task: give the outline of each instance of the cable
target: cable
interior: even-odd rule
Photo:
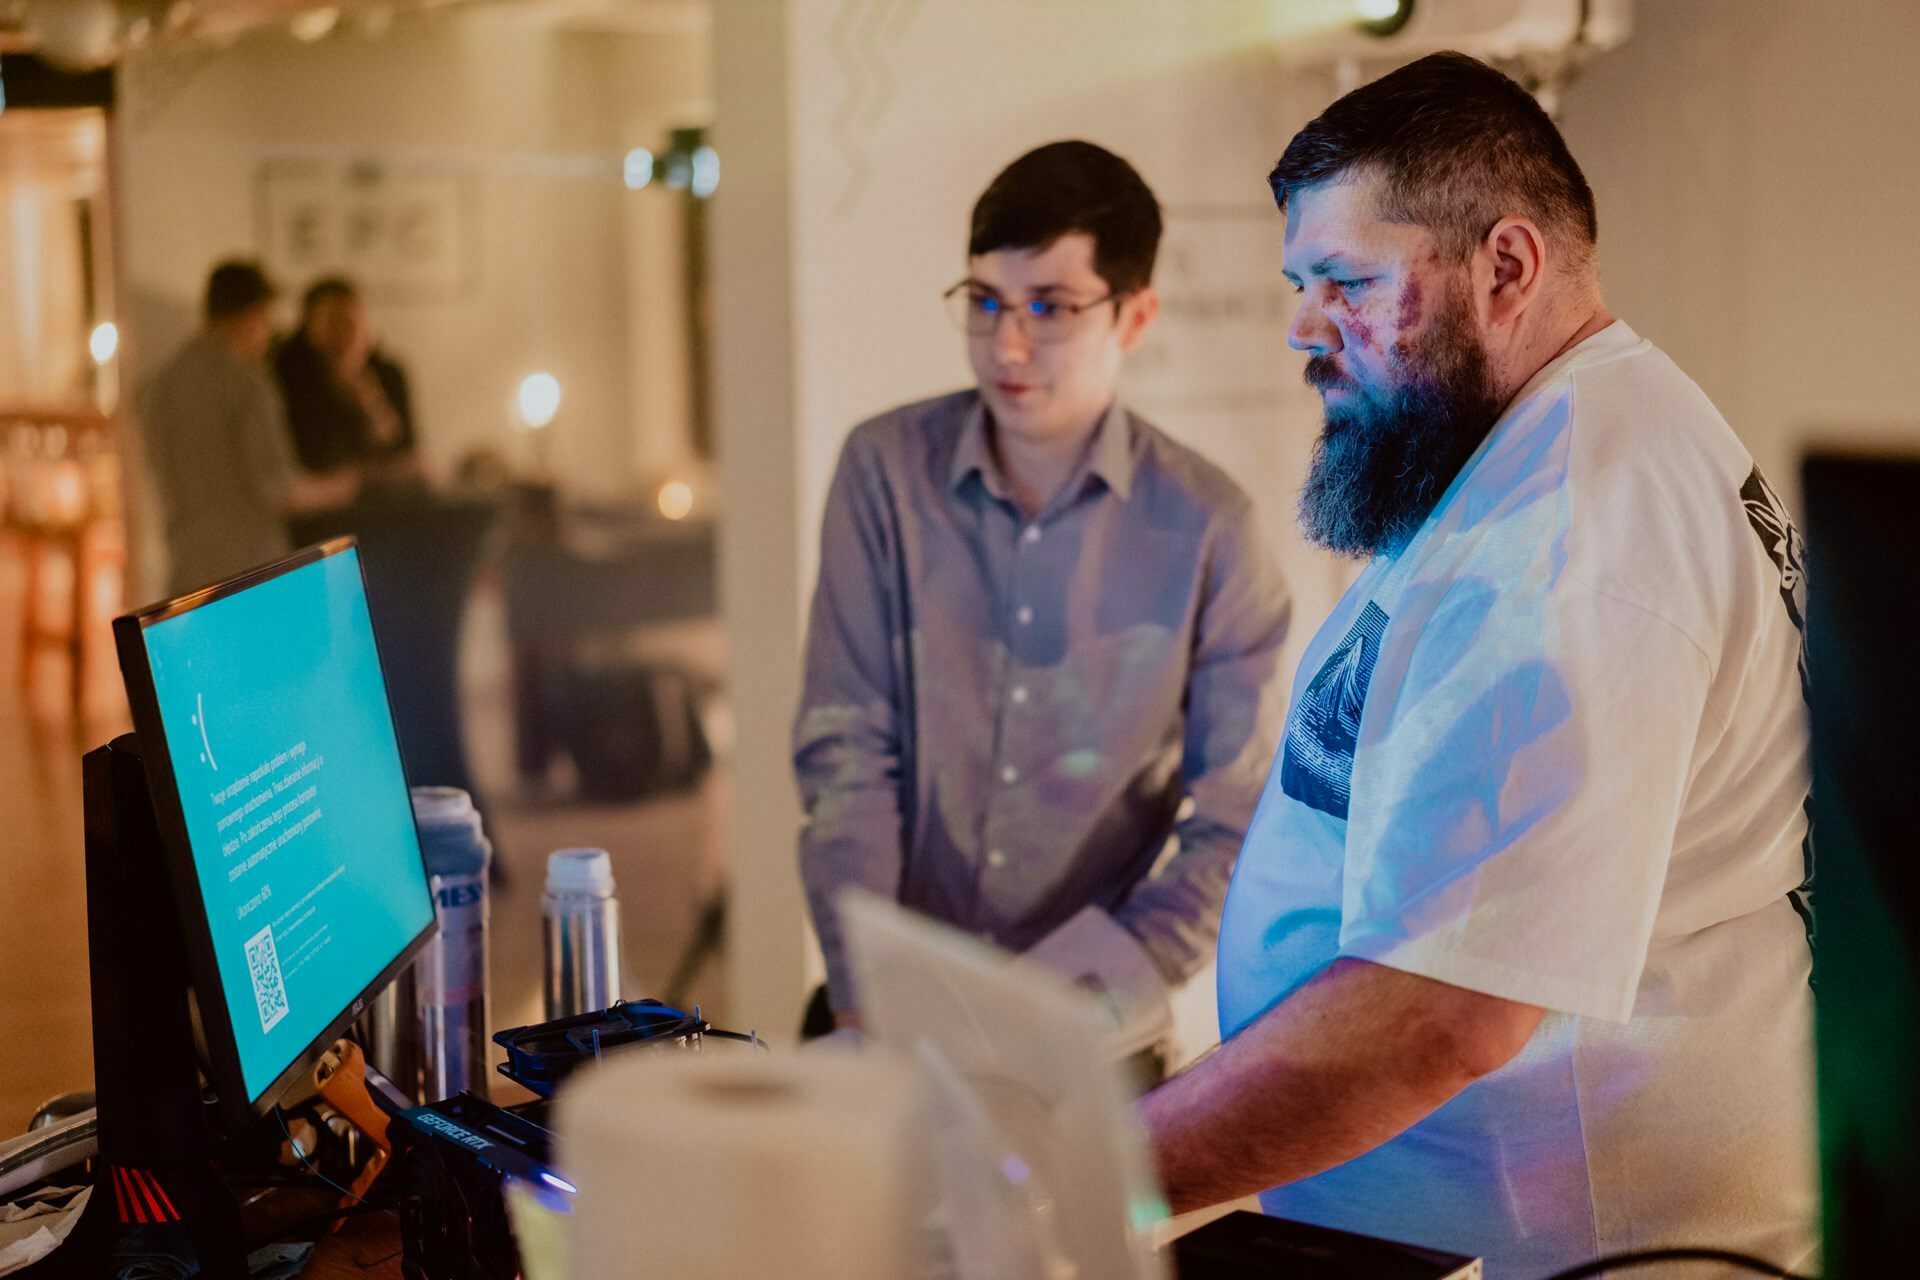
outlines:
[[[402,1191],[399,1207],[405,1265],[414,1265],[420,1275],[456,1274],[483,1278],[513,1275],[517,1267],[505,1218],[506,1208],[499,1199],[495,1182],[490,1202],[477,1208],[468,1195],[459,1173],[449,1167],[439,1144],[430,1141],[409,1143],[394,1156],[400,1163],[399,1183]],[[488,1244],[477,1237],[483,1230],[492,1232],[495,1240],[507,1239],[506,1252],[483,1258],[479,1251]]]
[[[1584,1280],[1610,1271],[1633,1269],[1669,1262],[1714,1262],[1782,1280],[1813,1280],[1758,1257],[1728,1250],[1700,1247],[1669,1247],[1628,1252],[1603,1257],[1554,1273],[1544,1280]]]
[[[273,1108],[274,1115],[288,1143],[289,1148],[307,1170],[316,1178],[358,1205],[369,1203],[364,1198],[338,1183],[323,1173],[309,1161],[301,1143],[293,1139],[281,1108],[276,1104]]]
[[[758,1038],[756,1032],[742,1033],[709,1028],[700,1033],[702,1037],[735,1041],[755,1045],[765,1051],[772,1051],[768,1042]]]

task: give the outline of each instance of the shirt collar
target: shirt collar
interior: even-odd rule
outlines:
[[[1089,475],[1098,476],[1123,502],[1130,496],[1136,465],[1133,436],[1129,414],[1115,401],[1101,418],[1084,465],[1076,480]],[[949,472],[949,484],[957,490],[970,476],[977,473],[988,492],[998,500],[1011,500],[1011,489],[992,454],[988,437],[989,418],[984,402],[977,397],[962,422]]]
[[[1004,479],[992,457],[987,436],[987,413],[983,400],[975,396],[961,423],[949,472],[949,484],[957,490],[969,477],[977,473],[987,489],[994,497],[1005,500],[1008,496]]]

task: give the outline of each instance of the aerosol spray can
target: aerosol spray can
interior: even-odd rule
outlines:
[[[488,1088],[488,902],[487,873],[492,851],[470,797],[464,790],[442,787],[417,787],[412,790],[414,812],[434,899],[439,931],[413,965],[422,1035],[423,1098],[428,1101],[448,1098],[465,1089],[485,1096]]]
[[[576,848],[557,850],[550,855],[542,905],[546,973],[544,1014],[548,1020],[604,1009],[621,999],[619,915],[609,854],[603,849]]]

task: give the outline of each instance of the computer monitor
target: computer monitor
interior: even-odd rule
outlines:
[[[266,568],[114,620],[115,637],[180,928],[207,1071],[230,1123],[264,1114],[431,937],[434,912],[355,544],[345,537],[314,547]]]

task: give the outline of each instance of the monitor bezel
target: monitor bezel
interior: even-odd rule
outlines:
[[[438,930],[423,849],[420,855],[429,908],[427,925],[253,1097],[249,1097],[188,829],[180,801],[144,634],[146,628],[353,549],[365,599],[365,571],[355,539],[350,535],[330,539],[207,587],[123,614],[113,624],[116,647],[143,761],[194,994],[196,1036],[203,1069],[215,1089],[217,1109],[228,1124],[241,1127],[267,1114],[297,1081],[308,1079],[325,1051],[385,988],[410,964]],[[379,655],[378,630],[369,601],[367,610],[396,750],[405,764],[384,661]],[[416,847],[421,843],[415,818]]]

